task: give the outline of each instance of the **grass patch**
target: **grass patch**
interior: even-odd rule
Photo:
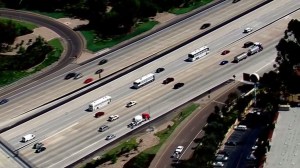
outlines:
[[[0,22],[6,23],[10,21],[12,21],[16,26],[16,28],[25,27],[30,30],[32,30],[38,27],[38,26],[29,22],[21,21],[12,19],[2,18],[0,16]]]
[[[143,33],[153,28],[159,22],[154,21],[150,21],[148,22],[142,23],[137,26],[136,27],[134,31],[128,34],[119,36],[118,37],[107,40],[99,39],[94,31],[81,31],[87,42],[87,48],[91,51],[95,52],[102,49],[109,48],[124,41]]]
[[[46,67],[52,64],[57,61],[60,57],[63,51],[63,47],[59,39],[54,39],[48,42],[54,49],[53,51],[49,53],[44,61],[40,64],[32,68],[31,70],[27,71],[4,71],[0,72],[0,86],[4,86],[8,84],[12,83],[18,80],[34,73],[41,70]]]
[[[123,166],[126,168],[139,168],[148,167],[151,163],[151,162],[160,148],[170,136],[179,124],[185,119],[193,112],[199,107],[199,105],[194,103],[182,110],[182,112],[172,120],[175,123],[171,126],[168,126],[168,128],[157,133],[155,135],[159,137],[160,139],[160,141],[158,145],[152,147],[147,149],[139,154],[135,157],[130,160],[130,161]]]
[[[1,71],[0,74],[0,86],[4,86],[6,85],[14,82],[31,74],[32,73],[30,73],[23,71]]]
[[[205,5],[213,1],[214,0],[197,0],[197,1],[187,5],[187,6],[180,8],[174,8],[169,11],[171,13],[178,15],[182,14],[187,13],[195,9]]]
[[[34,72],[35,72],[39,71],[48,66],[59,60],[60,57],[63,51],[63,47],[59,39],[55,39],[51,40],[47,43],[50,45],[55,49],[49,53],[46,58],[42,63],[35,67],[34,68]]]
[[[124,165],[124,168],[126,168],[147,167],[151,162],[155,156],[155,155],[159,149],[162,145],[168,138],[173,132],[178,125],[185,119],[194,111],[200,106],[197,104],[191,104],[191,105],[182,110],[182,112],[177,116],[173,119],[174,124],[166,129],[155,134],[157,136],[161,139],[160,140],[159,144],[144,151],[139,154]],[[138,142],[137,144],[136,139],[135,137],[122,143],[118,146],[114,148],[109,151],[100,159],[92,161],[83,166],[82,167],[82,168],[86,168],[95,167],[100,165],[107,161],[108,161],[123,153],[129,152],[131,150],[138,146]]]
[[[133,149],[137,148],[138,144],[135,137],[132,138],[126,141],[124,141],[119,145],[107,152],[103,155],[102,156],[100,159],[94,160],[80,167],[85,168],[93,168],[98,166],[108,161],[112,161],[114,164],[117,160],[118,159],[116,158],[125,153],[127,153]]]
[[[191,104],[191,105],[187,107],[177,116],[172,120],[174,123],[174,124],[166,129],[159,132],[154,135],[158,136],[160,139],[160,140],[159,144],[155,146],[144,151],[145,153],[152,154],[156,154],[162,145],[169,137],[180,123],[186,118],[194,111],[200,106],[197,104]]]
[[[121,143],[121,144],[107,152],[106,154],[111,155],[119,153],[124,149],[126,148],[130,148],[136,145],[138,145],[137,141],[136,143],[136,138],[132,138],[128,140]]]

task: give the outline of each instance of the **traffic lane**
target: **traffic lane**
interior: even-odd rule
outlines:
[[[183,94],[181,97],[187,100],[188,100],[193,97],[186,96],[188,91],[189,90],[189,93],[192,89],[193,93],[190,95],[194,96],[198,96],[197,95],[193,95],[194,94],[198,94],[200,94],[193,91],[197,90],[200,87],[194,84],[196,83],[199,85],[199,83],[203,87],[207,87],[207,90],[212,83],[219,83],[214,80],[212,80],[216,78],[216,76],[214,75],[218,75],[220,77],[222,76],[223,78],[226,77],[224,74],[220,76],[217,74],[214,74],[214,72],[210,72],[213,74],[209,74],[208,73],[209,77],[205,76],[202,78],[198,78],[198,81],[193,81],[188,88],[190,88],[190,89],[186,90],[182,90],[181,93]],[[167,99],[173,104],[175,103],[176,105],[178,101],[176,98],[177,97],[171,96],[175,98],[171,98]],[[77,141],[77,138],[75,138],[77,136],[82,136],[80,135],[85,133],[83,132],[81,132],[75,135],[74,139],[74,141]],[[244,66],[240,66],[241,70],[235,68],[235,70],[240,71],[245,70],[245,64]],[[257,59],[265,59],[265,57],[254,57]],[[197,72],[196,70],[193,74],[189,74],[192,76],[197,74]],[[198,82],[200,81],[205,82],[205,85],[202,84]],[[165,110],[164,108],[159,108],[158,111]],[[191,81],[193,78],[193,77],[189,77]],[[150,85],[147,87],[155,87],[151,85]],[[169,94],[165,95],[170,97],[170,95]],[[251,61],[257,62],[255,60],[255,59]],[[229,79],[231,76],[232,75],[229,75]],[[92,134],[90,136],[94,137]],[[151,109],[154,109],[152,106]],[[65,143],[62,143],[63,147],[64,146],[63,144]],[[72,148],[75,149],[75,146]],[[76,148],[79,147],[81,146],[77,146]],[[132,115],[134,115],[133,112]],[[48,124],[44,125],[47,126],[47,125]],[[50,158],[48,157],[47,157],[48,159]],[[258,65],[260,64],[255,64]],[[249,66],[252,67],[254,66]],[[174,91],[173,94],[175,93]],[[167,108],[166,110],[168,110]],[[61,158],[60,156],[59,158]],[[245,63],[246,65],[246,62]],[[255,69],[255,66],[254,67]],[[204,78],[206,79],[203,79]],[[209,82],[210,81],[212,82]]]
[[[61,92],[56,92],[59,93],[63,93]],[[16,112],[16,110],[13,111]],[[8,113],[11,114],[13,113]],[[49,91],[48,93],[50,93]],[[48,95],[47,97],[49,97]],[[41,100],[40,98],[39,100]]]
[[[210,101],[206,104],[204,104],[204,107],[198,110],[196,115],[191,118],[186,124],[182,126],[177,134],[173,137],[171,142],[167,144],[167,147],[161,152],[161,156],[159,153],[157,156],[159,159],[154,160],[150,167],[156,168],[165,167],[171,167],[172,163],[179,161],[176,158],[175,160],[171,159],[170,158],[177,146],[181,145],[185,147],[184,151],[182,156],[180,156],[180,159],[188,159],[193,152],[195,146],[194,141],[197,136],[204,126],[205,126],[207,118],[210,114],[214,112],[214,108],[218,103],[215,102],[224,102],[227,98],[229,93],[237,89],[238,82],[234,83],[236,84],[231,85],[231,88],[227,86],[225,91],[224,87],[219,89],[220,90],[214,91],[219,93],[218,96],[216,94],[216,98],[211,97],[211,101]],[[198,128],[196,129],[191,130],[192,126],[193,127]],[[183,138],[185,142],[183,144],[182,142]],[[202,98],[206,100],[207,97]]]
[[[249,59],[247,59],[249,60],[245,62],[242,64],[246,64],[250,63],[249,64],[248,66],[246,65],[246,67],[252,67],[250,64],[252,64],[256,62],[265,64],[264,61],[260,61]],[[274,49],[270,49],[266,48],[265,52],[266,51],[265,55],[267,52],[270,57],[276,52],[270,52]],[[236,68],[240,68],[242,69],[238,70],[239,72],[248,71],[247,69],[243,68],[240,67],[241,65],[238,67],[232,67],[229,69],[234,68],[232,69]],[[255,68],[252,70],[256,71],[261,68]],[[163,166],[164,163],[161,163],[163,164],[159,166]],[[259,57],[255,57],[257,58],[255,59],[259,58]],[[227,74],[231,74],[233,73],[229,73]],[[171,151],[174,150],[173,148]],[[262,58],[264,57],[260,57],[261,58]],[[236,74],[238,74],[237,72]],[[202,79],[204,80],[206,79]],[[203,82],[205,81],[201,81]],[[194,89],[196,89],[195,87]],[[248,62],[249,61],[251,62]],[[253,61],[255,62],[252,62]],[[169,152],[170,154],[170,151]]]
[[[55,97],[57,97],[62,96],[65,91],[70,91],[74,88],[78,88],[77,87],[82,85],[82,81],[81,80],[80,85],[76,84],[71,87],[66,87],[65,88],[57,87],[57,85],[53,85],[52,83],[50,87],[47,87],[47,85],[49,86],[50,84],[47,84],[43,86],[43,89],[40,89],[46,93],[50,94],[51,95],[43,94],[44,99],[39,97],[35,94],[32,96],[36,97],[34,98],[40,101],[36,101],[35,100],[32,104],[32,98],[31,100],[27,100],[30,96],[26,96],[27,98],[23,98],[19,97],[19,99],[21,99],[28,104],[30,104],[30,106],[27,106],[28,108],[27,110],[25,109],[22,110],[26,111],[30,110],[30,108],[34,108],[34,104],[42,103],[43,104],[43,102],[46,103],[47,101],[51,100]],[[7,115],[8,114],[12,115],[13,114],[19,113],[18,110],[11,109],[7,111]],[[111,67],[119,67],[117,66],[108,66]],[[54,95],[51,93],[55,92],[56,94]],[[59,90],[57,90],[57,88],[62,88]],[[13,113],[8,112],[9,111],[13,111]],[[69,83],[68,86],[71,86],[70,85]],[[42,102],[41,101],[43,100],[45,101]],[[49,91],[50,89],[51,91],[51,92]],[[239,34],[241,33],[236,33]],[[66,86],[67,86],[67,85],[63,85]],[[106,70],[105,72],[107,72]],[[72,83],[74,83],[73,81]],[[30,94],[32,94],[31,92]]]
[[[120,53],[113,56],[112,57],[119,59],[121,55],[136,55],[136,50],[133,50],[132,47],[137,47],[141,49],[139,53],[141,55],[147,55],[147,52],[150,51],[150,53],[156,53],[169,46],[173,46],[181,42],[190,37],[193,37],[201,31],[200,28],[204,22],[209,22],[216,25],[234,16],[251,7],[256,5],[263,1],[261,0],[259,1],[243,1],[239,4],[232,4],[231,2],[227,1],[213,8],[200,13],[187,19],[183,21],[179,22],[165,30],[161,31],[141,40],[142,42],[137,43],[133,46],[122,48],[122,52],[121,50]],[[153,42],[151,43],[148,42],[149,38],[153,39]],[[157,45],[153,45],[154,42]]]
[[[193,84],[192,85],[191,87],[194,87],[192,88],[193,90],[198,88],[198,86]],[[212,81],[212,79],[210,77],[213,77],[214,79],[214,75],[213,75],[208,78],[208,81],[206,82]],[[202,81],[206,81],[206,79],[202,79]],[[261,57],[256,57],[256,59],[260,58]],[[210,85],[210,83],[207,84]],[[150,87],[150,86],[151,85],[147,86]],[[244,68],[243,67],[243,69],[244,69]],[[196,71],[195,70],[195,72],[196,72]],[[212,73],[213,73],[213,72],[212,71]],[[192,75],[192,74],[191,73],[191,75]],[[194,75],[195,75],[195,74],[194,73]],[[208,75],[209,75],[209,74],[208,73]],[[195,87],[196,87],[196,88],[195,89]]]
[[[257,61],[257,60],[256,59],[256,61]]]
[[[115,58],[119,60],[119,62],[123,62],[125,61],[121,58],[128,59],[127,55],[125,58],[124,53],[126,53],[128,55],[136,55],[137,53],[136,51],[131,48],[127,51],[126,52],[126,47],[121,53],[116,55]],[[225,10],[224,6],[219,5],[217,9],[214,8],[214,10],[209,10],[208,12],[204,12],[205,16],[207,16],[213,12],[221,12],[222,14],[222,16],[232,16],[229,14],[225,14],[229,11],[238,11],[236,10]],[[146,51],[152,53],[152,54],[157,52],[158,51],[162,50],[161,49],[154,47],[152,43],[150,45],[148,42],[145,44],[149,45],[149,46],[140,52],[138,52],[140,56],[141,55],[149,55],[147,54],[143,54],[143,51]],[[169,38],[175,37],[176,37],[182,40],[183,38],[176,33],[176,35],[173,34],[169,37],[165,37],[164,40],[167,40],[173,43],[176,40]],[[257,4],[259,2],[246,2],[244,3],[248,5],[242,5],[245,7],[249,8],[249,6]],[[197,22],[202,22],[201,19],[197,19],[197,17],[193,17],[193,19],[188,21],[191,22],[191,21],[197,24]],[[167,43],[166,42],[162,42],[162,39],[157,40],[164,45],[158,45],[158,47],[165,46],[166,46]],[[182,29],[186,30],[186,27],[193,27],[193,25],[191,26],[184,25],[184,28]],[[233,7],[235,7],[241,11],[243,10],[238,6],[236,5]],[[179,26],[184,24],[178,24],[178,22],[175,28],[181,27]],[[133,61],[138,61],[136,58],[139,58],[135,56],[130,58],[135,58]],[[154,48],[155,48],[156,48],[156,51],[149,51]],[[195,36],[193,35],[196,33],[188,32],[192,34],[191,36]],[[227,2],[227,5],[231,5],[232,7],[232,4]],[[170,32],[174,33],[174,31],[164,31],[166,32]],[[146,47],[146,45],[142,44],[142,47]],[[120,68],[117,66],[109,66],[111,67],[115,67]],[[196,31],[197,32],[199,31],[197,27]],[[184,36],[187,36],[187,34],[184,34]],[[220,19],[220,17],[217,18]],[[161,37],[160,34],[159,37]],[[239,4],[240,5],[243,3]],[[216,16],[218,15],[213,15]],[[216,19],[211,19],[214,20]],[[139,44],[134,44],[137,45]]]
[[[222,107],[227,99],[228,95],[229,94],[235,91],[236,91],[240,94],[238,90],[236,89],[240,86],[243,85],[243,84],[237,81],[235,85],[230,90],[226,90],[225,93],[223,93],[214,99],[212,99],[209,103],[205,108],[206,109],[202,109],[202,111],[210,111],[209,116],[213,111],[214,113],[214,107],[217,106]],[[193,153],[195,148],[198,144],[194,142],[203,137],[204,133],[205,132],[201,132],[202,131],[202,129],[198,132],[200,132],[202,133],[200,134],[195,136],[195,137],[191,142],[191,138],[188,139],[190,143],[189,147],[181,157],[180,159],[182,160],[186,160],[190,158],[191,157]],[[199,120],[201,121],[205,121],[205,125],[206,124],[206,120],[208,116],[205,116],[203,120]],[[195,127],[199,129],[199,128],[203,128],[202,123],[201,126],[197,126]],[[211,93],[210,96],[212,98],[214,97],[214,93]],[[227,88],[229,86],[223,86]],[[228,85],[232,85],[234,84],[230,84]],[[209,100],[211,99],[205,98]],[[222,89],[223,88],[219,89],[222,90]],[[218,91],[219,90],[215,91],[218,92]],[[198,124],[199,125],[200,125],[200,123]],[[198,123],[194,123],[196,124]],[[184,130],[183,132],[185,132]]]

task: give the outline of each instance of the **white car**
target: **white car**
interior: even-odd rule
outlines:
[[[175,152],[179,153],[179,154],[183,151],[184,147],[182,146],[178,146],[175,150]]]
[[[213,162],[213,166],[219,167],[223,167],[224,165],[224,163],[222,162]]]
[[[250,149],[255,150],[259,147],[257,145],[253,145],[255,146],[251,146],[253,147]]]
[[[126,107],[131,107],[137,104],[137,102],[135,101],[129,101],[131,102],[127,103]]]
[[[216,161],[227,161],[228,160],[228,156],[227,156],[224,154],[217,154],[216,157]]]
[[[249,160],[256,160],[256,158],[252,153],[248,156],[247,157],[246,159]]]
[[[248,27],[244,29],[244,33],[248,33],[252,31],[253,29],[254,28]]]
[[[113,116],[109,116],[108,121],[113,121],[118,119],[119,117],[119,115],[111,115]]]

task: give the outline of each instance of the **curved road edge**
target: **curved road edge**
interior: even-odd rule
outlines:
[[[57,33],[62,39],[64,47],[64,52],[60,60],[53,64],[57,64],[54,67],[45,71],[40,71],[26,78],[21,79],[18,83],[14,83],[5,87],[1,93],[1,95],[12,94],[16,88],[25,87],[31,83],[35,81],[39,80],[59,70],[67,65],[73,61],[75,55],[80,55],[84,47],[84,40],[79,34],[79,33],[74,31],[66,25],[55,20],[55,19],[35,13],[10,9],[0,9],[0,16],[3,17],[13,19],[30,22],[36,24],[40,26],[46,27]]]

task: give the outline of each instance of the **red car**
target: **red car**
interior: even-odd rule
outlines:
[[[221,54],[221,55],[225,55],[231,52],[229,51],[231,50],[224,50]]]
[[[96,115],[93,117],[98,118],[104,115],[106,113],[102,112],[98,112],[94,114]]]
[[[87,84],[93,81],[93,78],[87,78],[84,82],[84,84]]]

